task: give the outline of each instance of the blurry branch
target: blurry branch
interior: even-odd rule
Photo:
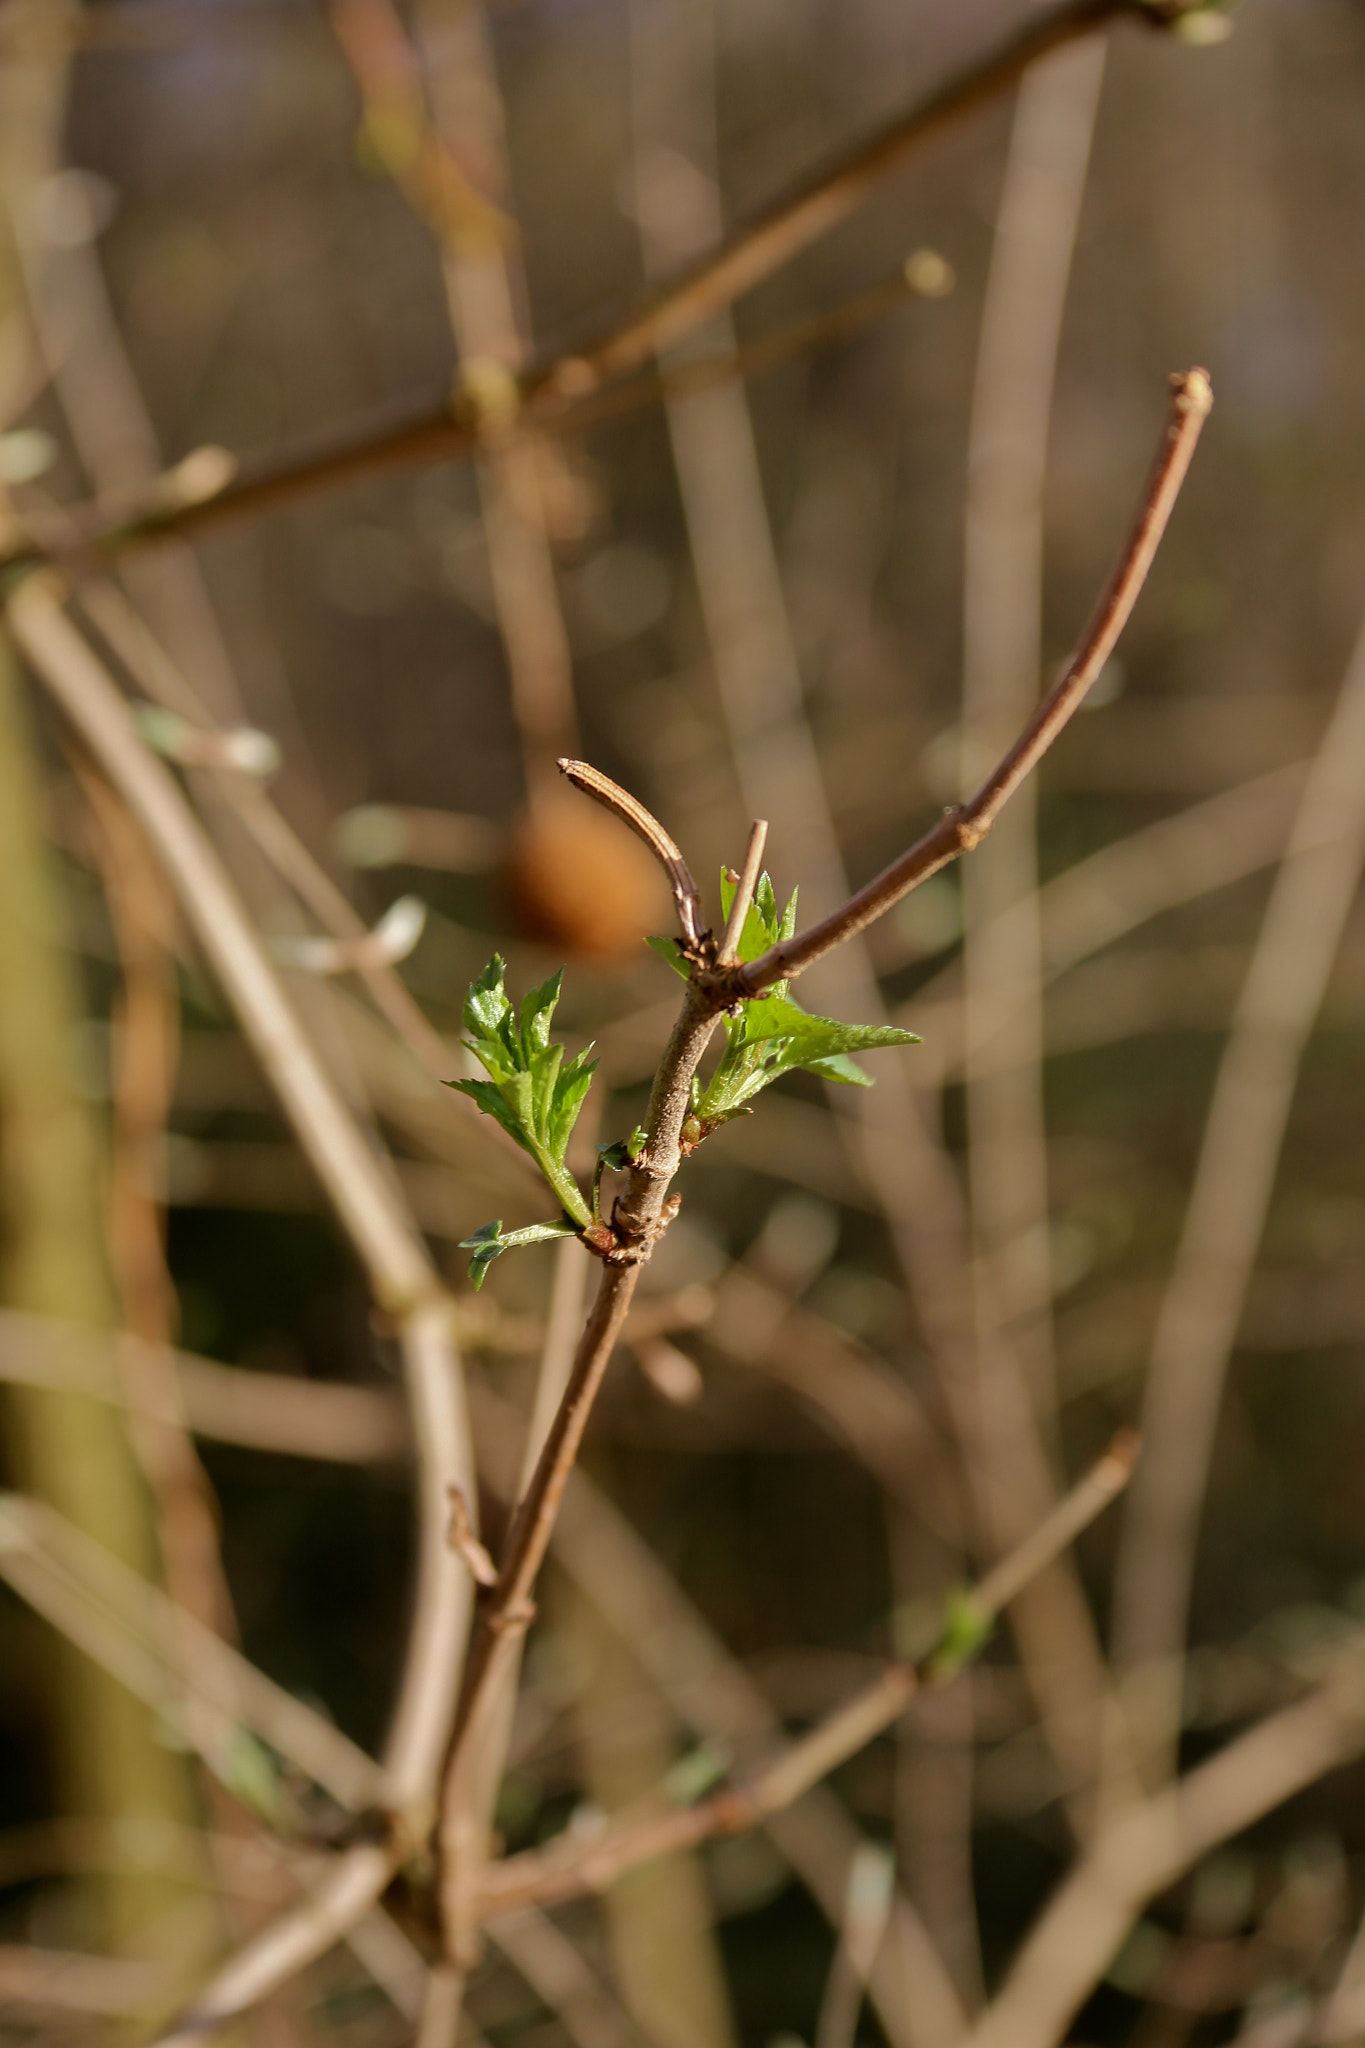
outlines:
[[[315,1055],[283,995],[258,938],[173,777],[141,741],[126,702],[78,632],[63,615],[53,593],[33,580],[16,594],[9,607],[9,622],[27,659],[139,821],[168,870],[199,941],[228,989],[246,1031],[359,1251],[381,1301],[400,1312],[435,1291],[435,1276],[386,1176],[318,1067]]]
[[[508,438],[500,429],[520,408],[517,374],[527,353],[515,308],[526,296],[513,226],[498,204],[506,179],[501,99],[481,8],[417,10],[429,77],[391,0],[329,0],[330,22],[361,93],[364,138],[395,183],[430,226],[438,242],[449,317],[460,360],[454,391],[487,429],[474,448],[491,583],[532,810],[554,786],[553,763],[560,754],[578,748],[571,652],[548,539],[543,459],[533,437]]]
[[[78,756],[74,764],[91,813],[92,835],[124,975],[113,1015],[113,1151],[108,1202],[108,1241],[127,1336],[140,1341],[118,1347],[119,1370],[128,1390],[129,1434],[156,1503],[164,1580],[173,1602],[224,1635],[234,1632],[231,1599],[219,1551],[215,1503],[186,1426],[175,1367],[168,1348],[174,1340],[177,1304],[165,1253],[166,1124],[173,1091],[179,1032],[179,995],[171,949],[174,913],[169,887],[125,805]]]
[[[854,2048],[858,2018],[876,1954],[884,1936],[893,1894],[894,1861],[889,1847],[869,1844],[850,1867],[844,1916],[819,2011],[814,2036],[814,2048]]]
[[[197,2009],[196,2026],[213,2022],[261,1996],[336,1939],[378,1895],[403,1848],[403,1829],[421,1825],[448,1730],[470,1602],[469,1577],[445,1541],[448,1487],[472,1488],[472,1464],[447,1302],[423,1245],[384,1167],[372,1152],[312,1051],[237,896],[168,769],[147,750],[115,685],[43,584],[31,579],[14,596],[7,612],[15,638],[35,671],[140,823],[166,869],[192,925],[368,1271],[375,1293],[396,1321],[417,1445],[420,1524],[416,1602],[398,1703],[384,1758],[390,1807],[403,1821],[395,1838],[354,1848],[321,1880],[317,1894],[267,1928],[223,1968]]]
[[[218,1711],[223,1741],[204,1757],[218,1778],[232,1790],[244,1759],[233,1751],[238,1729],[250,1730],[350,1809],[383,1803],[388,1786],[381,1768],[329,1722],[265,1676],[209,1629],[43,1503],[8,1493],[0,1496],[0,1575],[55,1626],[151,1706],[161,1711],[183,1737],[202,1749],[203,1719],[180,1706],[181,1691]]]
[[[1296,763],[1250,780],[1135,831],[1077,862],[1039,891],[1043,979],[1046,984],[1151,919],[1277,861],[1282,854],[1309,764]],[[939,1058],[941,1079],[950,1077],[962,1055],[944,1042],[959,1004],[960,962],[954,962],[920,987],[910,1006],[926,1040],[918,1059]],[[1012,986],[999,986],[988,1038],[977,1048],[978,1059],[1006,1057],[1011,1035]],[[1015,944],[1012,928],[1022,912],[1017,907],[1000,913],[998,938],[1002,948]],[[926,1015],[933,1018],[933,1029],[925,1028]]]
[[[1196,369],[1172,378],[1171,416],[1134,524],[1112,576],[1075,654],[1024,730],[972,798],[950,809],[937,825],[831,915],[735,972],[736,992],[752,996],[777,981],[798,974],[871,923],[947,863],[979,844],[1012,794],[1029,775],[1067,724],[1114,648],[1145,581],[1213,402],[1208,373]]]
[[[1076,2012],[1099,1983],[1141,1909],[1208,1852],[1365,1748],[1365,1649],[1358,1638],[1336,1653],[1325,1681],[1306,1698],[1256,1726],[1175,1785],[1128,1811],[1102,1835],[1065,1880],[1022,1947],[992,2004],[968,2037],[968,2048],[1050,2048],[1063,2038]]]
[[[441,2019],[442,1998],[458,2016],[462,1967],[473,1942],[478,1894],[490,1848],[496,1799],[505,1773],[521,1666],[522,1629],[511,1629],[495,1645],[495,1661],[458,1763],[452,1763],[442,1795],[439,1835],[442,1881],[442,1912],[448,1955],[429,1990],[424,2047],[452,2030],[449,2018]],[[588,1267],[578,1246],[569,1239],[557,1247],[552,1289],[540,1349],[534,1399],[521,1457],[515,1497],[523,1500],[533,1484],[558,1416],[562,1414],[574,1368],[585,1303]],[[499,1598],[500,1569],[480,1581],[490,1601]]]
[[[101,1209],[104,1164],[99,1118],[81,1097],[70,1044],[84,1011],[79,975],[70,952],[69,905],[43,826],[45,779],[11,638],[0,630],[0,1189],[0,1298],[10,1307],[59,1313],[105,1329],[117,1318]],[[47,1644],[41,1686],[54,1788],[60,1800],[101,1818],[137,1815],[178,1825],[194,1812],[193,1770],[158,1739],[154,1716],[83,1658]],[[155,1516],[121,1416],[77,1399],[9,1392],[4,1403],[5,1453],[10,1475],[141,1571],[155,1570]],[[70,82],[61,62],[39,60],[0,69],[0,420],[8,428],[31,389],[32,344],[22,285],[20,222],[58,169]],[[123,1882],[90,1887],[100,1935],[145,1937],[176,1901],[173,1888],[137,1872]],[[180,1927],[187,1947],[216,1938],[215,1915],[205,1915],[198,1930]],[[8,490],[0,491],[0,533],[7,542],[15,530]],[[45,20],[61,21],[68,9],[43,9]]]
[[[1037,702],[1042,666],[1043,501],[1058,345],[1105,61],[1105,42],[1098,37],[1030,69],[1020,84],[983,308],[968,442],[963,595],[964,629],[961,743],[964,783],[1001,750]],[[975,1246],[973,1294],[978,1329],[998,1314],[1025,1355],[1044,1437],[1054,1433],[1056,1397],[1046,1135],[1042,1084],[1043,1020],[1035,786],[1029,782],[963,875],[963,1022],[968,1184]],[[1009,992],[1013,1058],[1005,1068],[975,1057],[989,1021],[997,1015],[1002,987]]]
[[[1179,1250],[1155,1334],[1143,1410],[1152,1456],[1125,1521],[1116,1574],[1113,1635],[1115,1656],[1155,1770],[1172,1771],[1180,1724],[1181,1662],[1201,1507],[1226,1373],[1270,1200],[1302,1053],[1323,997],[1365,862],[1365,630],[1362,626],[1333,715],[1302,791],[1294,826],[1270,897],[1216,1080]]]
[[[592,394],[516,412],[495,437],[501,449],[527,435],[548,441],[570,439],[724,383],[761,376],[846,340],[891,315],[910,297],[939,298],[952,291],[955,281],[951,266],[934,250],[913,251],[885,280],[824,311],[795,320],[732,351],[682,364],[665,374],[642,371]],[[89,567],[92,552],[100,564],[215,518],[208,510],[197,520],[188,508],[172,529],[163,516],[173,507],[214,506],[237,472],[236,460],[223,449],[205,446],[159,478],[151,503],[163,522],[154,529],[138,522],[137,509],[125,507],[118,515],[99,506],[72,508],[65,531],[49,512],[33,522],[41,538],[0,550],[0,571],[51,561],[77,574]],[[447,460],[476,453],[482,437],[456,427],[447,408],[440,431],[450,445],[399,458],[401,463]],[[486,822],[470,821],[475,829],[452,842],[447,832],[441,839],[454,850],[436,854],[433,865],[480,863],[489,857]],[[226,519],[238,508],[226,503],[221,514]],[[254,507],[240,508],[249,517]]]
[[[411,1454],[411,1436],[401,1398],[384,1391],[230,1367],[177,1350],[169,1354],[175,1368],[176,1394],[171,1416],[181,1415],[196,1436],[283,1455],[362,1465],[402,1460]],[[161,1383],[121,1373],[117,1366],[144,1347],[136,1339],[105,1336],[53,1318],[0,1311],[0,1381],[77,1392],[161,1419]]]
[[[77,1392],[143,1413],[155,1421],[181,1415],[195,1436],[276,1455],[365,1466],[405,1461],[412,1455],[411,1431],[401,1396],[385,1390],[229,1366],[177,1349],[169,1353],[176,1375],[176,1394],[169,1412],[163,1407],[160,1384],[118,1371],[127,1355],[149,1348],[130,1338],[115,1339],[53,1318],[0,1310],[0,1382]],[[537,1319],[483,1314],[466,1300],[453,1316],[462,1343],[472,1349],[512,1356],[530,1354],[547,1334]],[[695,1288],[641,1304],[626,1321],[623,1342],[646,1347],[668,1330],[695,1328],[713,1312],[705,1290]]]
[[[555,2016],[575,2048],[631,2048],[639,2040],[622,2005],[573,1940],[546,1915],[531,1908],[503,1916],[486,1930],[492,1941]],[[460,2027],[461,2048],[468,2039],[468,2019]]]
[[[21,2012],[97,2016],[109,2019],[138,2020],[164,1996],[167,1988],[167,1965],[128,1958],[101,1956],[31,1945],[0,1948],[0,1997],[17,2025]]]
[[[917,1663],[890,1661],[876,1679],[767,1763],[692,1807],[616,1816],[593,1838],[572,1829],[538,1849],[503,1860],[486,1877],[481,1909],[489,1914],[511,1904],[555,1902],[588,1890],[602,1890],[636,1863],[718,1836],[746,1831],[787,1806],[854,1755],[899,1717],[921,1686],[947,1684],[979,1650],[999,1612],[1106,1507],[1127,1484],[1137,1453],[1137,1439],[1125,1434],[1029,1538],[968,1592],[955,1594],[948,1603],[944,1628],[933,1648]]]
[[[715,1925],[720,1905],[699,1848],[636,1865],[624,1880],[608,1886],[591,1918],[602,1922],[613,1974],[634,2024],[633,2039],[663,2048],[741,2048]],[[581,1660],[583,1674],[572,1707],[571,1736],[579,1757],[580,1822],[590,1828],[656,1794],[659,1785],[692,1775],[695,1796],[714,1782],[715,1762],[708,1752],[680,1754],[672,1708],[626,1640],[611,1625],[596,1603],[554,1586],[556,1630],[570,1659]]]
[[[216,790],[237,816],[275,870],[338,943],[358,948],[353,966],[378,1009],[423,1065],[439,1079],[448,1078],[452,1055],[395,972],[391,961],[362,946],[369,933],[361,918],[309,851],[256,778],[226,760],[206,761]],[[213,726],[191,686],[114,584],[96,579],[81,586],[80,603],[124,669],[157,703],[194,717],[193,733],[203,746],[227,738]]]
[[[470,453],[512,415],[541,428],[605,382],[624,376],[757,284],[848,215],[876,184],[925,141],[1007,90],[1033,61],[1123,15],[1159,26],[1199,12],[1203,0],[1070,0],[1032,21],[871,136],[816,171],[725,239],[718,248],[650,295],[643,309],[578,347],[532,363],[518,376],[500,381],[496,399],[459,377],[453,393],[431,409],[396,411],[284,457],[277,457],[206,489],[204,478],[168,472],[150,503],[105,513],[97,509],[78,514],[79,555],[97,559],[174,535],[187,536],[232,518],[253,515],[377,471]],[[25,541],[0,554],[0,569],[30,568],[67,550]]]

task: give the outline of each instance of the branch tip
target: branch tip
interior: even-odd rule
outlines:
[[[602,805],[637,835],[657,859],[669,882],[685,941],[692,947],[699,946],[704,936],[699,891],[680,849],[656,818],[636,798],[592,765],[561,756],[555,765],[573,786]]]
[[[717,957],[717,966],[728,966],[736,960],[743,928],[759,878],[768,829],[768,821],[760,818],[752,824],[743,869],[735,878],[736,888]]]

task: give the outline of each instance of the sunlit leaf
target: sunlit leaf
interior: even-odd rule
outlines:
[[[466,1079],[447,1084],[468,1095],[512,1136],[536,1161],[569,1217],[585,1228],[591,1221],[589,1207],[565,1163],[568,1142],[596,1067],[586,1047],[565,1064],[563,1045],[551,1042],[550,1030],[562,983],[562,970],[523,998],[518,1012],[514,1011],[505,989],[505,964],[496,954],[482,975],[469,988],[463,1012],[468,1048],[484,1067],[488,1080]],[[488,1252],[476,1281],[478,1285],[494,1252]]]

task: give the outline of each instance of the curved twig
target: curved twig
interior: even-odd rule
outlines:
[[[561,757],[556,764],[568,781],[612,813],[641,839],[666,873],[686,943],[694,948],[700,945],[704,935],[699,891],[679,847],[643,804],[600,771],[586,763]]]

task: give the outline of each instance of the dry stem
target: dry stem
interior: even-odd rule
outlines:
[[[723,1835],[746,1831],[793,1802],[862,1748],[901,1714],[923,1684],[944,1684],[961,1670],[963,1657],[947,1634],[918,1664],[892,1660],[866,1687],[738,1785],[721,1790],[693,1807],[619,1816],[593,1840],[568,1831],[542,1848],[503,1860],[486,1878],[480,1906],[484,1916],[528,1903],[550,1904],[586,1891],[600,1891],[637,1863]],[[984,1626],[1086,1528],[1127,1483],[1137,1454],[1137,1438],[1125,1432],[1047,1519],[967,1596],[971,1610]]]
[[[1153,24],[1185,11],[1179,3],[1162,9],[1141,0],[1069,0],[1027,25],[854,148],[816,170],[651,297],[645,306],[588,343],[534,363],[517,379],[508,378],[513,415],[546,427],[568,405],[647,362],[655,349],[681,337],[755,285],[844,218],[876,184],[925,141],[1008,89],[1034,60],[1124,14]],[[0,556],[0,569],[29,569],[48,559],[94,560],[288,504],[303,496],[392,468],[470,454],[491,425],[475,394],[458,386],[432,407],[391,407],[378,419],[334,433],[307,447],[240,471],[232,464],[226,484],[208,492],[185,487],[172,473],[146,501],[107,512],[97,506],[78,513],[79,549],[27,540]]]
[[[663,827],[638,800],[596,768],[584,762],[561,758],[556,765],[569,782],[606,808],[639,837],[660,864],[670,885],[685,940],[692,946],[699,945],[704,935],[699,891],[680,849]]]
[[[376,1294],[397,1320],[417,1447],[420,1537],[415,1610],[397,1706],[384,1757],[392,1811],[402,1819],[391,1840],[350,1850],[303,1903],[270,1925],[224,1966],[194,2011],[191,2035],[252,2003],[333,1943],[378,1895],[403,1848],[405,1831],[424,1828],[450,1723],[471,1592],[467,1571],[445,1541],[448,1486],[472,1487],[472,1465],[448,1304],[420,1239],[392,1185],[325,1074],[284,995],[249,920],[169,770],[146,749],[112,680],[40,580],[28,579],[7,609],[20,648],[138,820],[176,887],[185,911],[368,1271]]]
[[[1004,804],[1040,761],[1073,715],[1110,655],[1146,579],[1213,401],[1208,372],[1197,368],[1174,378],[1169,420],[1135,520],[1120,557],[1079,646],[1063,674],[1011,748],[971,798],[946,812],[941,821],[830,916],[765,953],[734,976],[736,994],[755,995],[775,982],[796,975],[881,916],[942,867],[981,842]]]
[[[736,961],[745,921],[759,878],[768,828],[768,821],[760,818],[752,825],[743,868],[737,880],[735,894],[717,955],[717,965],[726,967]]]

